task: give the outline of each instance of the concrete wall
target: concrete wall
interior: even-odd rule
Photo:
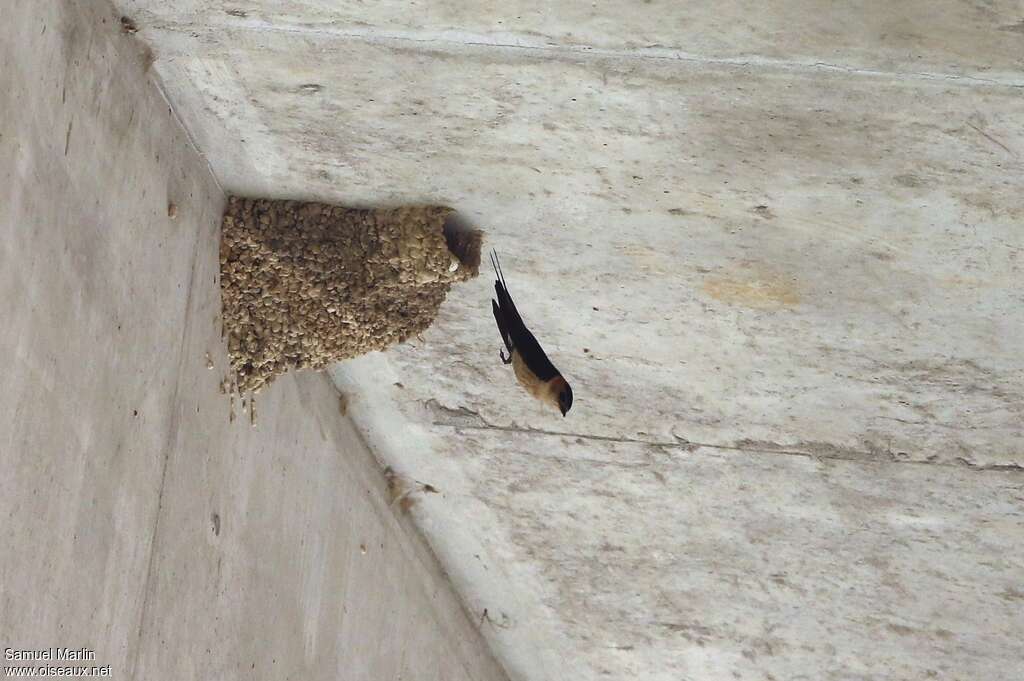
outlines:
[[[101,2],[6,0],[0,7],[0,271],[0,350],[6,359],[0,419],[0,649],[87,648],[120,679],[431,679],[504,679],[431,554],[389,500],[379,467],[339,409],[337,393],[326,377],[311,373],[281,379],[258,399],[256,424],[219,390],[227,365],[219,326],[218,231],[224,196],[148,73],[148,49],[121,28],[118,16]]]
[[[400,473],[439,488],[413,510],[471,611],[490,614],[484,630],[512,679],[562,681],[570,659],[573,679],[792,681],[1024,680],[1024,494],[1024,364],[1022,360],[1024,117],[1021,0],[908,0],[898,3],[786,0],[758,5],[739,0],[556,2],[442,0],[426,3],[311,0],[116,0],[155,49],[157,69],[225,185],[239,191],[368,203],[420,201],[450,204],[487,230],[525,320],[574,387],[576,403],[568,418],[539,409],[500,363],[486,277],[458,287],[424,338],[345,366],[336,374],[372,447]]]

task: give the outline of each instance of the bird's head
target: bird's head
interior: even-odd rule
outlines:
[[[571,408],[573,401],[573,395],[572,390],[568,383],[560,376],[555,379],[555,383],[557,400],[557,405],[564,418]]]

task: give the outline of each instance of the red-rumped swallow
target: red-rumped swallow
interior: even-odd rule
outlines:
[[[502,350],[498,350],[503,364],[512,364],[517,381],[535,398],[558,409],[564,417],[572,406],[573,394],[569,384],[551,362],[532,333],[527,329],[508,291],[496,252],[492,251],[491,258],[496,277],[495,286],[497,300],[492,299],[492,311],[508,354],[507,358]]]

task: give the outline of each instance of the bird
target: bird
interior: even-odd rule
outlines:
[[[508,355],[499,349],[499,355],[504,365],[512,364],[517,381],[531,395],[545,404],[556,407],[564,418],[572,406],[573,392],[567,381],[552,363],[534,336],[526,327],[509,293],[496,251],[492,249],[491,260],[495,273],[495,289],[497,300],[492,299],[492,311]]]

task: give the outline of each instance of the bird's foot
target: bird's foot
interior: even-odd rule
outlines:
[[[510,353],[506,358],[503,350],[499,350],[499,355],[503,363],[503,364],[507,365],[512,363],[512,358]]]

